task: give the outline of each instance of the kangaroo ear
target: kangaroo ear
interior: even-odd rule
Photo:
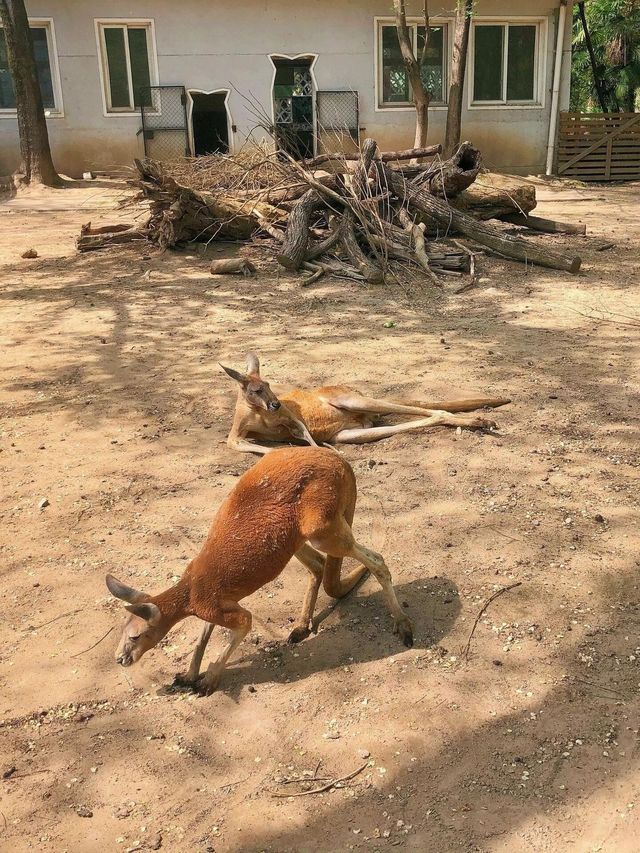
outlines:
[[[244,375],[233,369],[220,364],[222,368],[227,374],[230,377],[245,387],[249,379]]]
[[[139,603],[129,604],[125,606],[126,610],[143,619],[151,625],[157,625],[161,618],[161,611],[155,604],[148,602],[146,603]]]
[[[260,375],[260,364],[258,356],[255,352],[249,352],[246,357],[247,373],[251,375]]]
[[[117,598],[132,604],[143,601],[147,596],[143,593],[121,582],[111,574],[106,574],[106,585],[113,596]]]

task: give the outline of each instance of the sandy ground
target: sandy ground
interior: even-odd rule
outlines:
[[[257,280],[209,277],[206,258],[193,253],[156,256],[139,248],[77,256],[72,243],[81,222],[105,223],[131,215],[112,210],[115,193],[95,187],[0,205],[1,456],[0,721],[0,847],[5,850],[333,851],[405,849],[419,851],[638,851],[639,813],[640,627],[638,495],[640,387],[639,187],[542,188],[538,214],[587,222],[588,238],[537,237],[581,252],[585,267],[576,277],[481,257],[483,282],[472,291],[407,297],[399,286],[366,290],[342,281],[302,288],[267,264]],[[123,612],[103,585],[106,571],[154,593],[169,585],[197,551],[216,507],[253,460],[225,448],[235,392],[217,362],[240,366],[249,348],[260,351],[266,376],[280,384],[350,383],[377,394],[415,398],[470,393],[510,395],[514,403],[498,412],[499,437],[442,429],[344,449],[361,489],[355,527],[359,539],[384,553],[416,629],[416,646],[407,651],[393,635],[380,592],[372,578],[332,611],[321,593],[319,631],[297,648],[284,642],[302,596],[307,574],[294,560],[278,580],[249,599],[255,627],[217,693],[208,698],[166,692],[176,671],[183,669],[199,629],[194,619],[181,624],[133,670],[116,667],[113,656]],[[274,797],[311,787],[282,781],[300,775],[343,777],[369,761],[365,769],[339,789],[297,798]],[[496,589],[519,581],[523,585],[497,598],[479,622],[467,662],[460,655],[481,605]],[[19,258],[31,246],[40,253],[34,261]]]

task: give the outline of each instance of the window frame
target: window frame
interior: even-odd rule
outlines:
[[[112,28],[144,27],[146,31],[147,51],[148,55],[150,86],[159,86],[159,79],[154,18],[135,19],[131,18],[95,18],[94,22],[103,108],[103,116],[107,118],[116,117],[140,117],[140,107],[136,107],[133,102],[133,88],[128,38],[124,38],[128,80],[131,108],[111,108],[110,103],[110,83],[106,45],[104,34],[105,29]],[[156,111],[148,114],[159,115]]]
[[[374,64],[375,112],[407,112],[416,110],[413,102],[383,102],[383,71],[382,36],[383,26],[395,26],[395,18],[386,16],[375,16],[374,21]],[[445,28],[443,42],[443,101],[430,101],[429,110],[446,110],[448,106],[448,95],[450,75],[453,29],[453,19],[449,17],[435,17],[430,19],[430,25]],[[424,19],[416,16],[407,17],[407,23],[412,31],[412,41],[414,52],[417,39],[417,30],[419,26],[424,26]]]
[[[468,82],[467,109],[471,111],[516,109],[523,110],[541,110],[545,108],[546,90],[548,18],[541,16],[474,16],[471,27],[467,75]],[[502,63],[503,89],[504,99],[492,101],[474,101],[475,50],[475,37],[476,27],[483,26],[501,26],[505,28]],[[508,26],[536,26],[534,53],[534,100],[515,101],[507,99],[508,45]]]
[[[61,81],[59,68],[54,19],[50,17],[28,17],[29,28],[45,28],[54,101],[54,107],[45,108],[45,118],[64,118],[64,112]],[[15,119],[17,115],[17,108],[0,108],[0,119]],[[1,22],[0,29],[3,29]]]

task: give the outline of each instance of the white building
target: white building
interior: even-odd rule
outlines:
[[[413,141],[414,114],[393,24],[391,0],[245,0],[237,3],[193,0],[27,0],[55,164],[61,172],[75,177],[90,169],[106,169],[129,163],[147,149],[151,156],[239,149],[248,138],[263,138],[274,119],[282,145],[294,143],[306,153],[322,147],[324,133],[376,138],[383,149],[410,147]],[[561,41],[558,37],[559,0],[477,0],[471,32],[461,134],[481,149],[487,166],[522,173],[543,171],[547,153],[554,74],[560,72],[559,108],[568,108],[571,13],[566,14]],[[432,29],[425,70],[433,97],[430,115],[429,143],[443,141],[452,50],[454,1],[435,0],[430,7]],[[18,165],[18,141],[13,92],[4,39],[0,28],[0,174],[9,174]],[[419,48],[425,36],[419,17],[411,19],[413,38]],[[557,70],[555,56],[558,43],[564,56]],[[407,4],[419,15],[422,3]],[[146,102],[144,130],[140,106]]]

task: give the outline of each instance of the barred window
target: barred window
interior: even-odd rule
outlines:
[[[407,72],[402,59],[395,24],[383,24],[379,27],[378,100],[380,106],[406,106],[412,104],[412,94]],[[447,85],[447,25],[438,23],[429,27],[429,36],[425,50],[425,38],[426,28],[417,24],[409,25],[413,49],[420,66],[422,80],[430,93],[433,102],[442,104],[446,102]]]

